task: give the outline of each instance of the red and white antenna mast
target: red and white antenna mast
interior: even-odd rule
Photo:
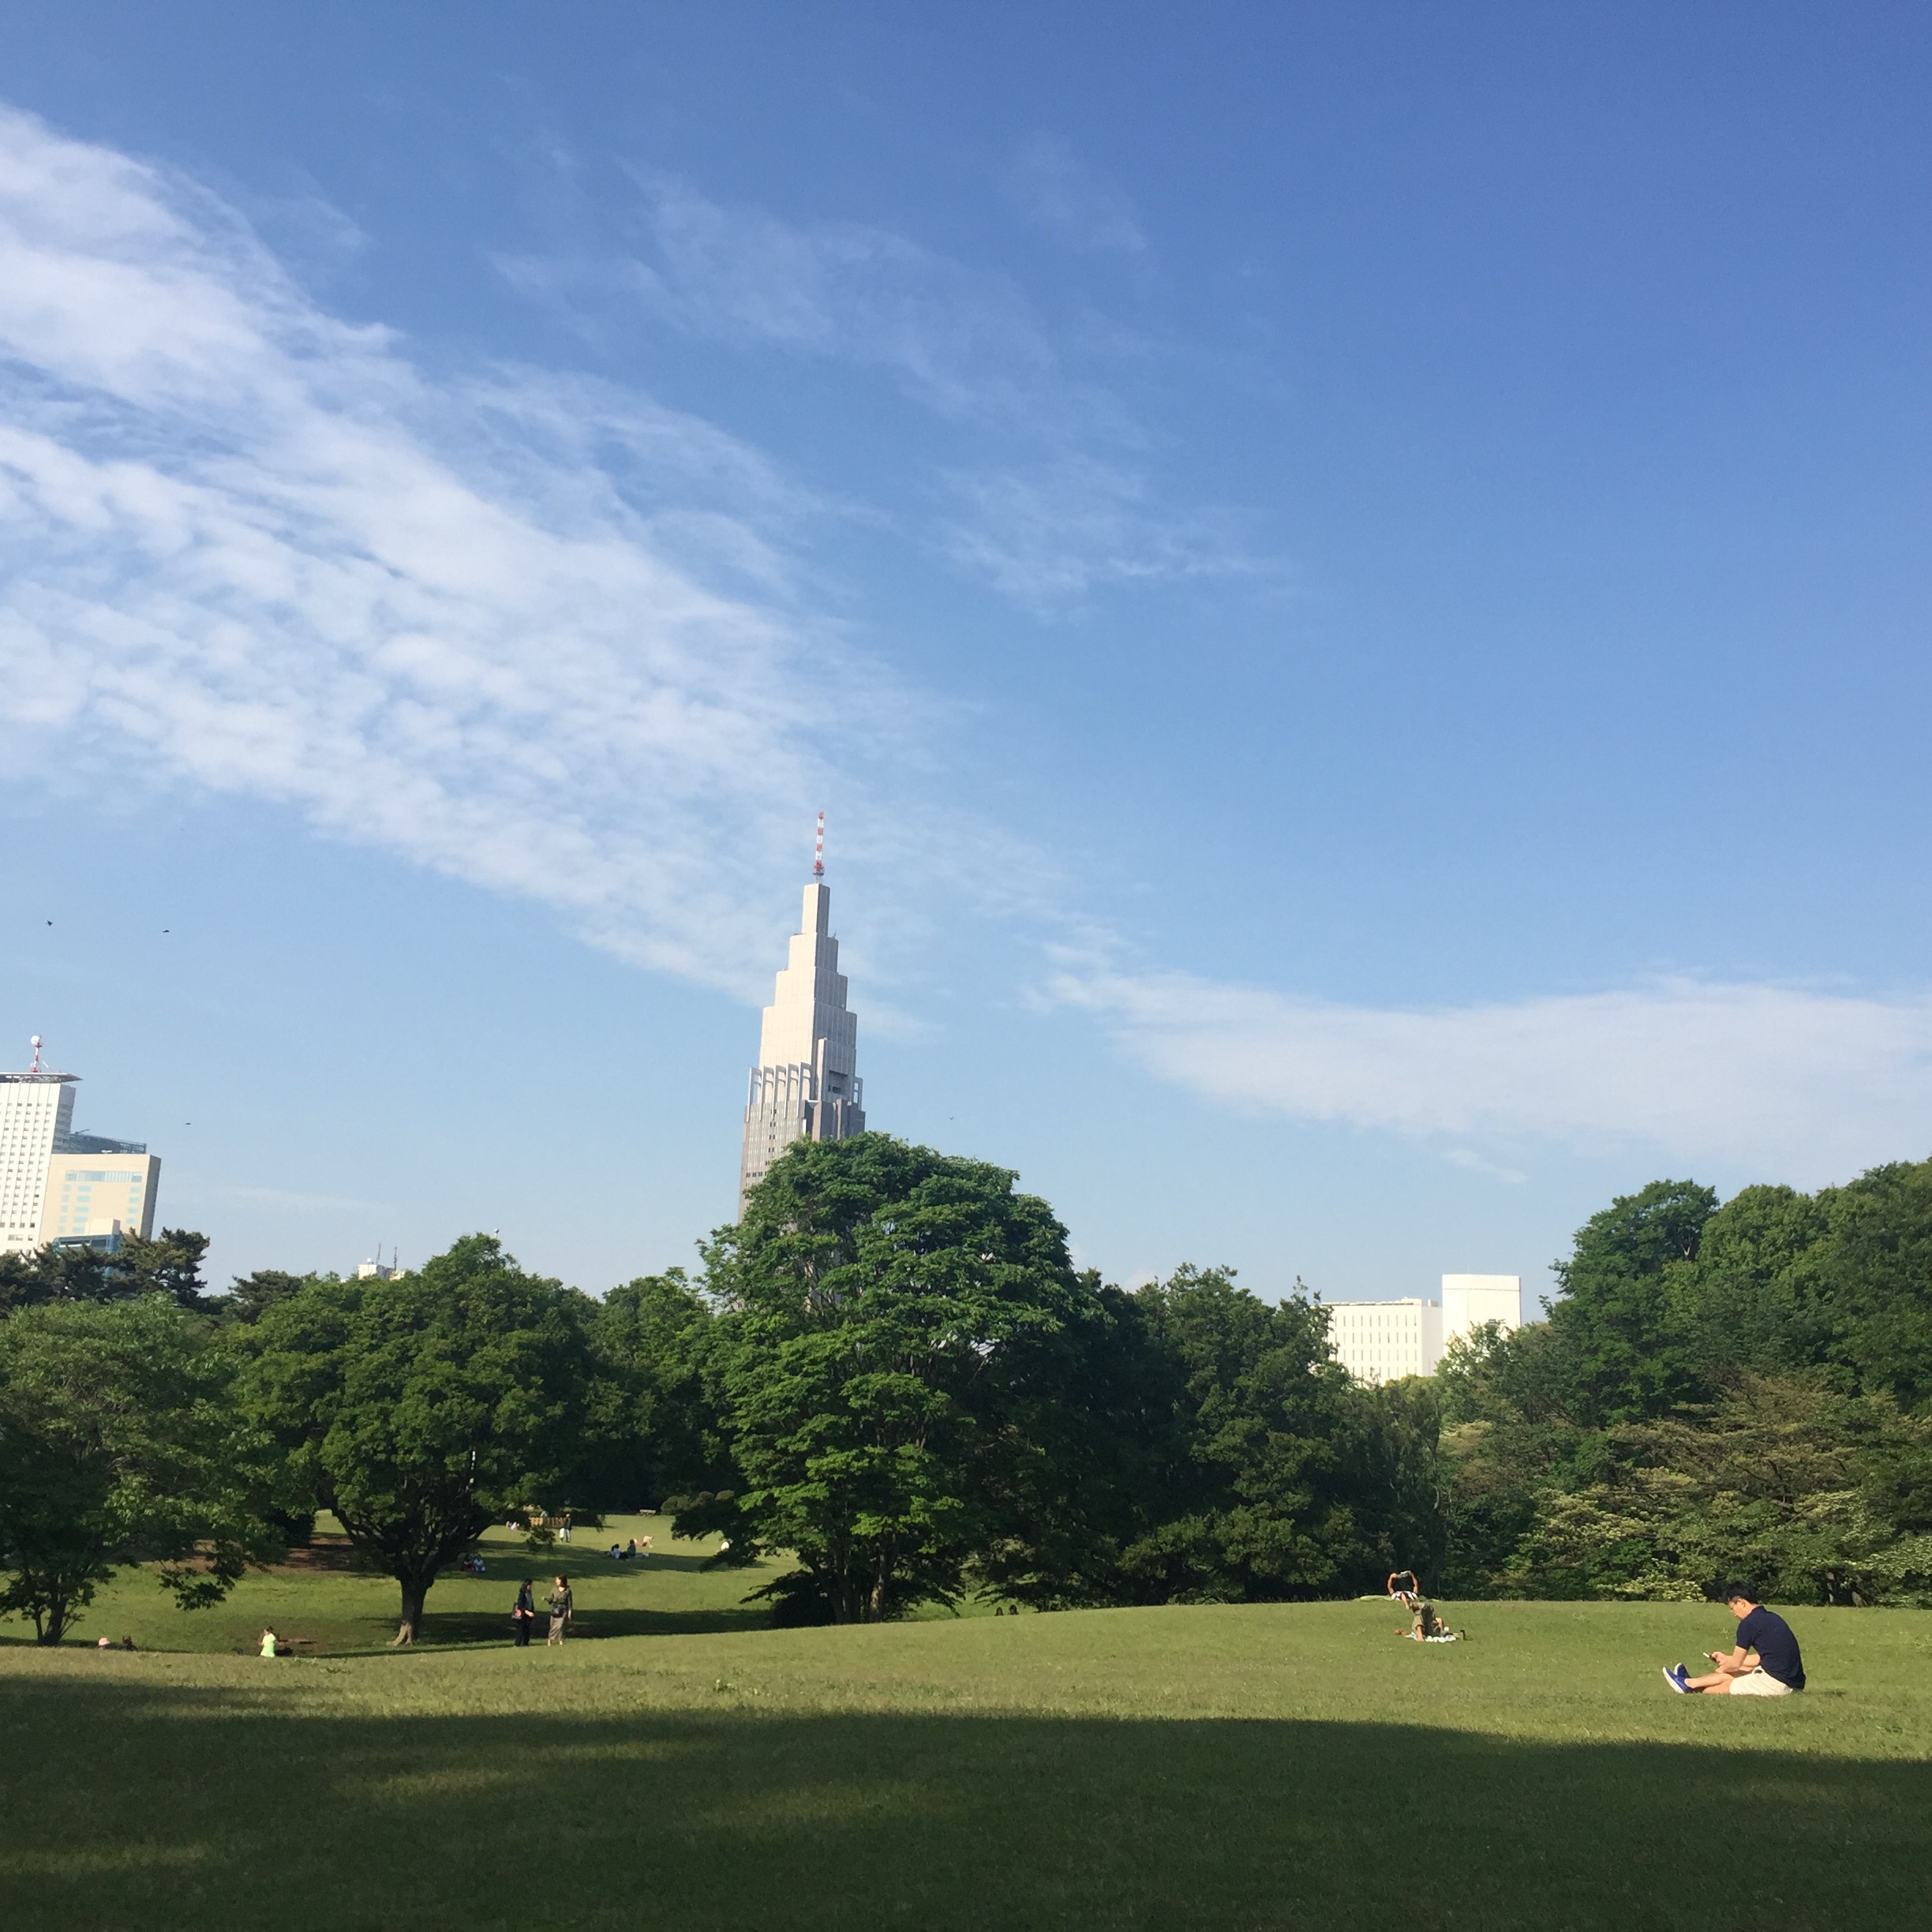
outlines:
[[[33,1058],[29,1071],[37,1074],[43,1070],[41,1056],[42,1037],[36,1035],[31,1037],[30,1043],[33,1050]]]
[[[818,814],[814,863],[812,869],[813,878],[816,880],[822,879],[824,874],[823,854],[825,822],[826,814],[822,811]]]

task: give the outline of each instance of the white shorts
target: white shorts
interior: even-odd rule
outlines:
[[[1793,1694],[1793,1687],[1769,1675],[1761,1666],[1745,1675],[1734,1679],[1730,1686],[1730,1694],[1765,1697],[1781,1697]]]

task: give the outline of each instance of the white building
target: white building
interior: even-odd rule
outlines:
[[[160,1163],[140,1145],[73,1131],[77,1076],[42,1067],[36,1035],[33,1065],[24,1073],[0,1073],[0,1252],[30,1252],[52,1241],[84,1241],[116,1247],[125,1234],[152,1236]]]
[[[829,890],[816,878],[805,888],[801,929],[790,941],[788,964],[776,976],[774,1003],[764,1009],[758,1065],[751,1070],[743,1127],[739,1209],[741,1218],[748,1193],[792,1142],[801,1138],[834,1141],[863,1133],[863,1084],[856,1073],[856,1017],[847,1009],[847,979],[837,971],[838,946],[829,928]]]
[[[39,1246],[49,1165],[55,1148],[70,1133],[76,1076],[40,1069],[37,1042],[34,1069],[26,1073],[0,1073],[0,1252],[31,1252]]]
[[[1330,1339],[1335,1358],[1354,1375],[1365,1381],[1388,1381],[1406,1376],[1432,1374],[1451,1342],[1493,1320],[1507,1331],[1521,1324],[1521,1282],[1518,1276],[1444,1275],[1440,1301],[1411,1297],[1395,1301],[1330,1304]]]

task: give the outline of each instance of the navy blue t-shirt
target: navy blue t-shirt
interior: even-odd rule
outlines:
[[[1762,1607],[1755,1607],[1737,1624],[1736,1643],[1746,1650],[1754,1649],[1766,1674],[1798,1690],[1804,1689],[1806,1681],[1798,1642],[1788,1624],[1780,1616]]]

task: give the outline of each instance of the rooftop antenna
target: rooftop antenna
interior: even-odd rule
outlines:
[[[826,814],[822,810],[818,814],[814,863],[812,871],[814,880],[822,880],[824,874],[823,853],[825,822]]]
[[[31,1036],[30,1043],[33,1050],[33,1058],[29,1071],[36,1073],[43,1071],[41,1057],[42,1036],[36,1035]],[[821,824],[822,826],[822,814],[821,814]]]

